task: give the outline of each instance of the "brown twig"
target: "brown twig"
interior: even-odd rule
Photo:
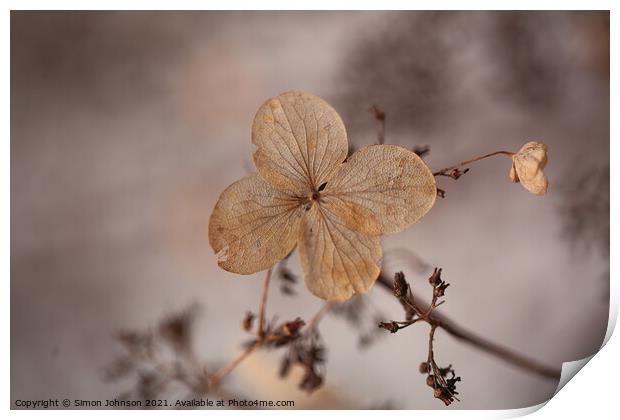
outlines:
[[[436,325],[431,325],[431,328],[429,334],[428,354],[427,361],[430,364],[433,359],[434,361],[434,352],[433,347],[434,335],[435,331],[438,326]]]
[[[211,375],[209,375],[209,385],[211,389],[216,389],[222,378],[229,374],[233,370],[247,357],[264,344],[265,340],[265,318],[267,299],[269,286],[272,272],[272,268],[268,268],[262,288],[259,310],[259,321],[257,327],[257,340],[251,345],[246,348],[234,359]]]
[[[265,335],[265,329],[264,322],[266,309],[266,305],[267,299],[270,280],[271,278],[272,268],[268,268],[270,269],[267,271],[263,286],[259,310],[259,318],[257,330],[257,336],[259,339],[263,339]]]
[[[245,349],[234,359],[211,375],[209,375],[209,389],[216,389],[220,381],[227,375],[232,371],[245,359],[262,345],[262,341],[257,341],[252,345]]]
[[[513,152],[505,151],[498,151],[491,153],[458,163],[458,164],[448,167],[442,169],[433,173],[434,176],[447,176],[456,179],[468,171],[468,168],[464,171],[459,171],[459,167],[460,168],[464,166],[481,160],[490,157],[501,154],[511,156],[515,154]]]
[[[445,291],[450,285],[441,279],[441,268],[435,268],[428,281],[432,288],[432,300],[426,311],[416,306],[410,284],[406,280],[403,272],[396,272],[392,288],[393,295],[397,298],[405,310],[406,321],[380,322],[379,327],[395,333],[421,320],[430,326],[427,360],[421,363],[419,371],[427,376],[426,381],[427,385],[432,388],[434,397],[442,401],[447,406],[456,401],[460,401],[457,397],[456,383],[461,381],[461,378],[456,376],[455,372],[450,365],[441,369],[435,361],[433,345],[434,335],[439,325],[431,316],[434,310],[444,302],[437,301],[445,295]]]
[[[438,311],[433,311],[428,317],[430,322],[443,330],[455,338],[464,342],[482,351],[524,370],[552,380],[559,380],[561,373],[559,369],[553,368],[518,353],[504,346],[497,344],[474,333],[462,327]],[[424,314],[433,306],[416,296],[413,299],[413,308],[419,314]],[[393,291],[393,284],[386,274],[381,273],[377,281],[384,288],[391,292]]]

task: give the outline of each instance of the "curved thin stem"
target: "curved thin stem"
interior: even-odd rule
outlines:
[[[427,361],[430,367],[434,359],[434,355],[433,344],[435,331],[438,326],[439,325],[431,324],[429,335],[428,354]]]
[[[451,176],[450,172],[454,170],[462,167],[469,164],[486,158],[501,154],[511,156],[515,154],[515,153],[508,151],[498,151],[484,155],[465,161],[459,163],[453,166],[445,168],[433,173],[434,176]]]
[[[306,331],[310,332],[311,330],[315,329],[318,324],[327,312],[329,312],[333,306],[333,302],[326,302],[321,308],[313,317],[309,322],[306,328]]]
[[[264,322],[265,316],[268,291],[270,281],[272,272],[272,266],[267,272],[264,282],[261,296],[261,300],[259,310],[259,318],[257,330],[257,335],[259,340],[265,337],[265,327]]]
[[[245,359],[262,345],[262,342],[258,341],[252,345],[248,347],[234,359],[211,375],[209,377],[210,389],[215,389],[223,377],[227,375],[232,371]]]
[[[259,320],[257,328],[257,340],[251,345],[245,349],[234,359],[209,376],[209,385],[211,389],[216,389],[221,379],[227,375],[232,371],[244,360],[251,354],[258,349],[264,344],[266,331],[264,323],[265,317],[268,291],[273,267],[271,267],[267,272],[264,280],[259,309]]]

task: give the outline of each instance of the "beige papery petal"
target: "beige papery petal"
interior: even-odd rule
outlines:
[[[434,176],[422,159],[413,152],[401,147],[392,145],[374,145],[363,148],[352,155],[347,162],[342,164],[327,184],[322,194],[322,200],[350,227],[360,232],[373,235],[398,232],[413,224],[426,214],[434,204],[437,190]]]
[[[382,251],[379,237],[362,234],[351,229],[326,207],[314,204],[303,219],[299,244],[300,256],[307,288],[315,295],[323,299],[341,301],[346,300],[356,293],[364,293],[373,285],[380,272]]]
[[[297,200],[293,198],[290,192],[275,189],[256,174],[252,174],[230,185],[220,196],[209,221],[209,242],[216,253],[220,267],[228,271],[241,274],[249,274],[268,269],[287,255],[293,248],[298,240],[301,216],[304,213]]]
[[[280,95],[265,102],[256,113],[252,128],[252,143],[258,147],[253,156],[255,164],[260,175],[275,187],[290,189],[304,195],[313,188],[317,188],[328,179],[339,163],[345,159],[348,151],[348,146],[344,124],[334,109],[325,101],[315,96],[301,92],[291,91]]]
[[[544,174],[543,170],[547,163],[547,147],[544,143],[532,141],[525,144],[517,153],[512,156],[513,163],[510,173],[510,178],[515,182],[519,182],[530,192],[537,195],[542,195],[546,193],[548,188],[548,182],[547,178]]]

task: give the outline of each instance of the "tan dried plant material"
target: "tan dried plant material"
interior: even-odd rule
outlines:
[[[257,146],[253,158],[258,172],[235,182],[222,193],[212,213],[209,224],[209,241],[218,258],[218,264],[225,270],[241,274],[249,274],[268,269],[287,255],[298,243],[306,286],[314,295],[326,300],[346,300],[356,293],[364,293],[373,285],[380,272],[382,254],[380,235],[402,231],[425,215],[434,204],[436,196],[435,179],[427,165],[412,151],[393,145],[375,145],[366,147],[353,154],[346,162],[348,144],[345,127],[337,112],[326,101],[307,93],[292,91],[268,100],[258,109],[252,128],[252,143]]]
[[[547,146],[541,142],[532,141],[527,143],[516,153],[512,157],[513,163],[510,172],[510,177],[513,182],[520,182],[522,186],[530,192],[537,195],[542,195],[546,193],[548,188],[548,182],[547,178],[543,172],[547,162]]]

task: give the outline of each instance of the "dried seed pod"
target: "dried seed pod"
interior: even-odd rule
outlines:
[[[394,276],[393,292],[395,297],[400,298],[406,296],[409,286],[405,279],[403,272],[397,272]]]
[[[421,362],[419,366],[419,372],[424,374],[429,372],[429,364],[426,362]]]
[[[442,283],[441,276],[442,269],[440,268],[435,268],[432,274],[429,278],[429,283],[433,286],[437,286]]]
[[[285,335],[290,336],[295,336],[299,331],[305,324],[305,323],[302,319],[298,317],[293,321],[285,323],[282,327],[282,330]]]
[[[542,195],[546,193],[548,188],[548,181],[546,176],[544,175],[543,170],[547,162],[547,147],[544,143],[532,141],[525,144],[517,153],[512,156],[513,163],[509,174],[510,178],[513,182],[520,182],[523,187],[530,192],[537,195]]]
[[[426,383],[429,387],[433,387],[434,388],[436,384],[435,383],[435,379],[434,375],[428,375],[426,379]]]

